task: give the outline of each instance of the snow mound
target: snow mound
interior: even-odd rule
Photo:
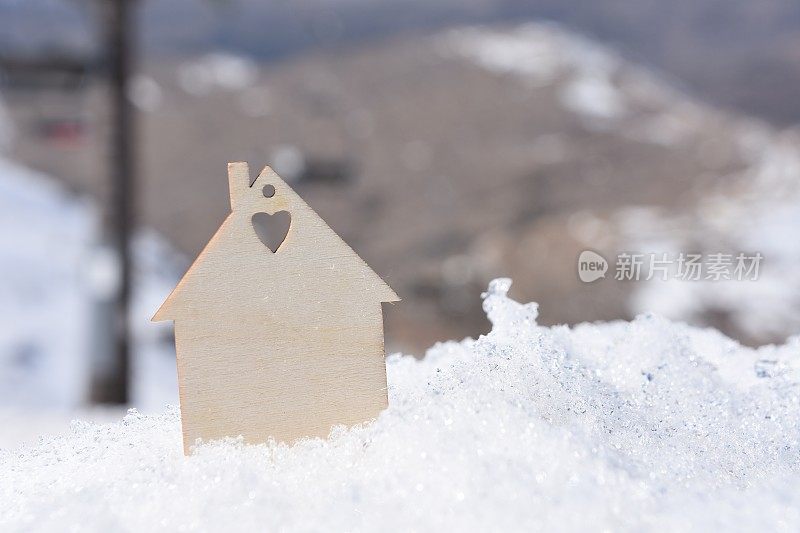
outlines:
[[[151,417],[132,411],[120,423],[100,425],[75,422],[69,435],[41,439],[37,445],[0,454],[0,527],[3,531],[56,530],[228,530],[233,523],[237,530],[394,530],[622,530],[797,529],[800,525],[800,388],[800,337],[780,347],[746,348],[712,330],[701,330],[646,314],[633,321],[547,328],[536,325],[537,304],[519,304],[506,296],[511,280],[499,279],[484,294],[484,307],[494,327],[487,336],[435,345],[422,360],[396,355],[387,359],[391,406],[373,423],[352,429],[336,428],[328,440],[307,440],[290,447],[283,445],[246,446],[236,439],[199,445],[191,458],[182,457],[178,410]]]

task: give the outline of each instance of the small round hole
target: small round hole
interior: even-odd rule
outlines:
[[[275,187],[269,184],[264,186],[262,191],[264,196],[268,198],[274,197],[275,193]]]

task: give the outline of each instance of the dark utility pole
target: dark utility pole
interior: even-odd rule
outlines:
[[[104,24],[106,60],[105,64],[110,94],[109,111],[110,125],[108,170],[110,190],[103,211],[101,244],[97,254],[110,259],[114,282],[98,299],[95,327],[97,327],[94,359],[92,367],[91,400],[95,403],[126,403],[129,398],[129,377],[131,346],[129,326],[129,304],[131,289],[131,236],[134,225],[134,181],[135,177],[134,144],[134,114],[127,92],[132,65],[133,33],[132,0],[98,0],[104,12],[101,18]]]

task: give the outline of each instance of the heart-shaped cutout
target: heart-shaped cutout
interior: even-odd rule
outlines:
[[[271,215],[265,212],[257,212],[252,217],[252,223],[255,231],[262,243],[275,253],[283,243],[288,233],[291,222],[291,216],[289,212],[285,211],[279,211]]]

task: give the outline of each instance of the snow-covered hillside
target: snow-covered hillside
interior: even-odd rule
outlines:
[[[764,129],[738,131],[741,152],[747,155],[750,164],[744,170],[729,177],[726,186],[717,188],[683,212],[668,212],[657,209],[625,209],[616,215],[617,230],[632,249],[648,252],[667,252],[675,254],[681,251],[701,250],[707,253],[760,253],[764,257],[758,281],[739,281],[735,280],[686,282],[670,279],[664,281],[655,279],[641,284],[630,302],[634,312],[652,311],[667,317],[701,323],[709,313],[720,315],[751,340],[779,340],[800,329],[800,249],[800,133],[792,131],[779,133]]]
[[[704,175],[682,186],[679,162],[664,191],[683,199],[677,206],[636,205],[605,211],[596,206],[572,216],[567,230],[586,247],[603,250],[613,264],[614,254],[625,252],[668,254],[672,259],[682,252],[763,254],[763,263],[758,281],[711,281],[651,280],[632,284],[628,306],[633,314],[652,311],[673,319],[718,325],[753,343],[783,339],[800,329],[800,238],[800,131],[779,131],[758,121],[725,113],[691,98],[660,75],[622,59],[616,52],[556,25],[532,23],[505,30],[478,27],[450,31],[441,40],[443,51],[468,60],[496,74],[511,76],[530,87],[531,92],[550,85],[559,92],[559,104],[587,126],[649,144],[676,148],[683,158],[697,157],[708,167]],[[641,182],[652,182],[658,168],[642,168]],[[582,188],[587,174],[574,176],[576,189]]]
[[[492,72],[520,77],[533,91],[551,85],[559,89],[558,101],[564,109],[573,113],[590,129],[616,129],[622,135],[657,144],[670,144],[685,140],[698,129],[709,112],[672,86],[667,80],[642,66],[625,61],[614,50],[555,24],[534,22],[510,28],[468,27],[449,31],[439,40],[443,54],[470,60]]]
[[[93,288],[97,284],[98,262],[92,249],[97,229],[97,215],[91,204],[66,192],[47,177],[0,158],[0,270],[4,279],[0,285],[0,405],[3,411],[16,407],[23,408],[73,409],[86,400],[93,331]],[[172,287],[177,276],[176,259],[165,244],[155,235],[145,233],[136,240],[135,253],[138,264],[132,321],[135,337],[133,405],[148,409],[162,409],[165,402],[176,399],[174,356],[167,327],[149,323],[149,316]]]
[[[68,435],[43,439],[38,445],[0,454],[0,526],[4,531],[123,530],[172,531],[227,531],[300,530],[530,531],[535,530],[696,530],[796,530],[800,525],[798,485],[800,481],[800,337],[780,347],[744,348],[715,331],[697,329],[645,314],[634,321],[551,328],[536,326],[537,304],[519,304],[506,296],[510,280],[494,280],[485,296],[484,307],[493,325],[492,333],[478,339],[436,345],[423,360],[395,355],[388,360],[390,407],[373,423],[350,430],[336,429],[328,440],[310,440],[294,445],[244,446],[235,440],[201,445],[193,457],[183,458],[178,413],[175,409],[154,417],[131,412],[121,423],[105,425],[75,423]]]

